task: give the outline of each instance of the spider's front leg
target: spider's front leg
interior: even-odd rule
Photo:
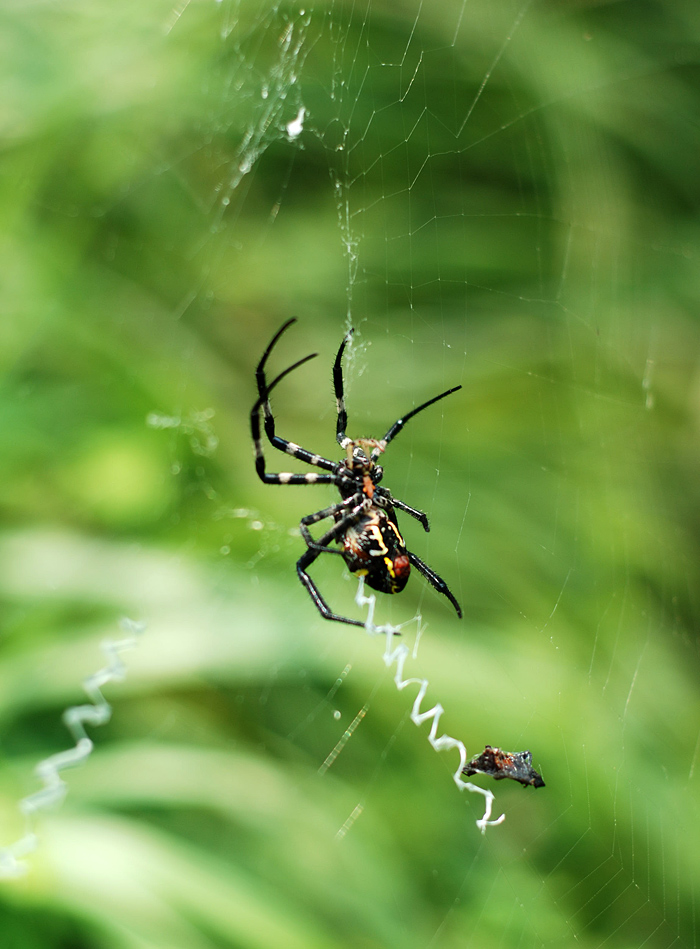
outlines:
[[[275,429],[275,421],[270,402],[270,395],[273,389],[288,375],[317,354],[312,354],[298,361],[279,374],[273,381],[268,383],[265,368],[269,356],[280,337],[295,320],[291,319],[284,324],[270,342],[258,364],[255,373],[258,392],[258,398],[254,404],[250,415],[251,433],[254,446],[256,471],[261,480],[267,484],[287,484],[296,485],[318,483],[328,484],[335,483],[334,477],[338,464],[277,435]],[[322,469],[330,474],[307,473],[301,474],[286,472],[273,473],[267,472],[260,428],[260,412],[263,412],[265,433],[272,447],[306,463]]]
[[[355,330],[351,328],[344,338],[337,353],[333,369],[333,374],[334,390],[336,399],[337,413],[336,438],[341,447],[345,448],[349,440],[346,434],[348,419],[345,401],[342,368],[342,359],[345,348]]]

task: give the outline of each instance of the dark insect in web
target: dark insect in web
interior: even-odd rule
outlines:
[[[404,589],[413,565],[434,588],[451,602],[461,619],[461,608],[445,582],[436,572],[406,547],[398,526],[396,510],[402,511],[420,522],[426,532],[430,529],[426,514],[393,497],[390,491],[380,485],[384,472],[377,459],[410,419],[434,403],[459,390],[462,386],[456,386],[428,400],[394,422],[381,439],[364,438],[352,439],[346,435],[348,420],[345,403],[342,369],[342,357],[353,330],[345,336],[337,353],[333,368],[333,379],[337,408],[336,439],[347,456],[341,461],[332,461],[277,435],[270,400],[270,393],[287,375],[318,354],[314,353],[294,363],[268,383],[265,368],[270,354],[281,336],[296,320],[291,318],[277,332],[265,350],[256,369],[258,397],[251,411],[251,431],[254,444],[256,471],[265,484],[288,485],[332,484],[338,488],[341,500],[301,519],[300,530],[307,547],[297,563],[297,573],[322,616],[327,619],[363,627],[365,622],[344,617],[331,611],[307,570],[322,553],[341,555],[350,571],[364,578],[369,587],[384,593],[397,593]],[[272,447],[322,471],[302,473],[267,472],[260,427],[261,409],[265,434]],[[333,525],[317,539],[311,535],[310,526],[326,519],[333,519]]]
[[[532,766],[532,755],[530,751],[518,752],[507,752],[501,749],[486,745],[484,751],[471,759],[462,772],[467,776],[472,776],[478,774],[484,774],[492,777],[496,780],[511,779],[520,783],[524,786],[544,787],[545,783],[540,775]]]

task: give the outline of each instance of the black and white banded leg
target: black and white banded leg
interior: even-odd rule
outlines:
[[[269,385],[266,378],[265,366],[272,349],[282,334],[296,319],[291,319],[284,324],[274,337],[266,349],[256,369],[256,378],[259,396],[251,411],[251,432],[254,446],[256,470],[261,480],[267,484],[337,484],[344,479],[334,476],[338,469],[338,464],[320,455],[311,452],[292,442],[277,435],[275,429],[275,422],[269,399],[270,393],[281,380],[298,367],[317,355],[312,353],[281,372]],[[283,472],[273,473],[266,471],[266,463],[260,429],[260,410],[263,409],[265,434],[273,447],[308,464],[318,467],[330,473],[326,474],[312,472],[304,473]]]

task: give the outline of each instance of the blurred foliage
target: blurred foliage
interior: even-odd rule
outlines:
[[[24,878],[0,883],[0,933],[10,949],[208,949],[228,947],[660,947],[697,944],[699,655],[700,267],[700,9],[692,0],[515,2],[289,5],[207,0],[191,3],[7,3],[2,12],[0,206],[1,389],[0,680],[2,845],[23,834],[17,801],[37,788],[33,765],[69,744],[60,712],[84,700],[79,683],[102,664],[98,644],[124,613],[148,625],[124,683],[105,689],[116,710],[86,766],[67,775],[70,791],[63,808],[38,820],[39,846]],[[466,609],[464,623],[416,577],[401,597],[380,602],[380,621],[405,622],[420,608],[429,628],[407,673],[430,678],[428,700],[445,705],[442,727],[477,752],[487,743],[532,752],[546,789],[494,786],[506,824],[479,836],[480,799],[459,793],[450,779],[457,756],[435,754],[407,718],[414,693],[397,693],[381,662],[381,642],[321,620],[295,578],[299,517],[330,503],[330,491],[265,488],[254,476],[248,430],[254,366],[270,336],[291,314],[301,317],[273,358],[280,369],[313,350],[321,355],[274,392],[283,435],[335,457],[331,364],[350,311],[357,330],[347,370],[352,432],[378,436],[409,407],[460,381],[464,390],[412,424],[386,455],[387,483],[396,495],[430,513],[432,533],[406,523],[408,544],[445,576]],[[354,585],[329,557],[313,573],[335,609],[353,613]],[[362,708],[367,712],[342,753],[322,776],[318,769]],[[298,139],[287,127],[305,109]]]

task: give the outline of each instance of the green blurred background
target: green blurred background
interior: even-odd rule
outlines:
[[[696,893],[700,876],[698,655],[700,354],[700,9],[695,1],[302,3],[6,2],[0,11],[1,425],[0,846],[23,834],[17,802],[37,788],[34,764],[70,744],[60,713],[84,700],[80,682],[105,662],[98,646],[124,614],[148,624],[123,681],[104,690],[115,711],[86,766],[66,774],[70,790],[63,807],[38,819],[39,846],[23,879],[0,881],[0,934],[7,949],[247,949],[251,947],[697,947]],[[403,519],[408,545],[444,575],[465,609],[464,622],[416,576],[401,597],[380,600],[378,621],[404,622],[420,610],[428,627],[405,673],[429,678],[428,704],[444,704],[443,728],[477,754],[486,743],[532,752],[546,789],[492,783],[505,823],[480,836],[481,799],[458,791],[451,779],[457,754],[436,754],[407,717],[416,690],[395,691],[378,639],[322,620],[295,577],[299,518],[332,502],[326,488],[265,488],[254,475],[248,427],[255,363],[272,334],[292,314],[300,319],[275,352],[273,373],[314,350],[320,357],[286,379],[274,397],[281,435],[335,458],[331,360],[350,321],[357,330],[347,369],[351,434],[379,436],[404,411],[458,382],[463,391],[414,420],[386,454],[386,485],[432,518],[431,535]],[[354,582],[328,557],[313,572],[332,607],[356,617]],[[318,770],[360,710],[365,715],[331,768]]]

